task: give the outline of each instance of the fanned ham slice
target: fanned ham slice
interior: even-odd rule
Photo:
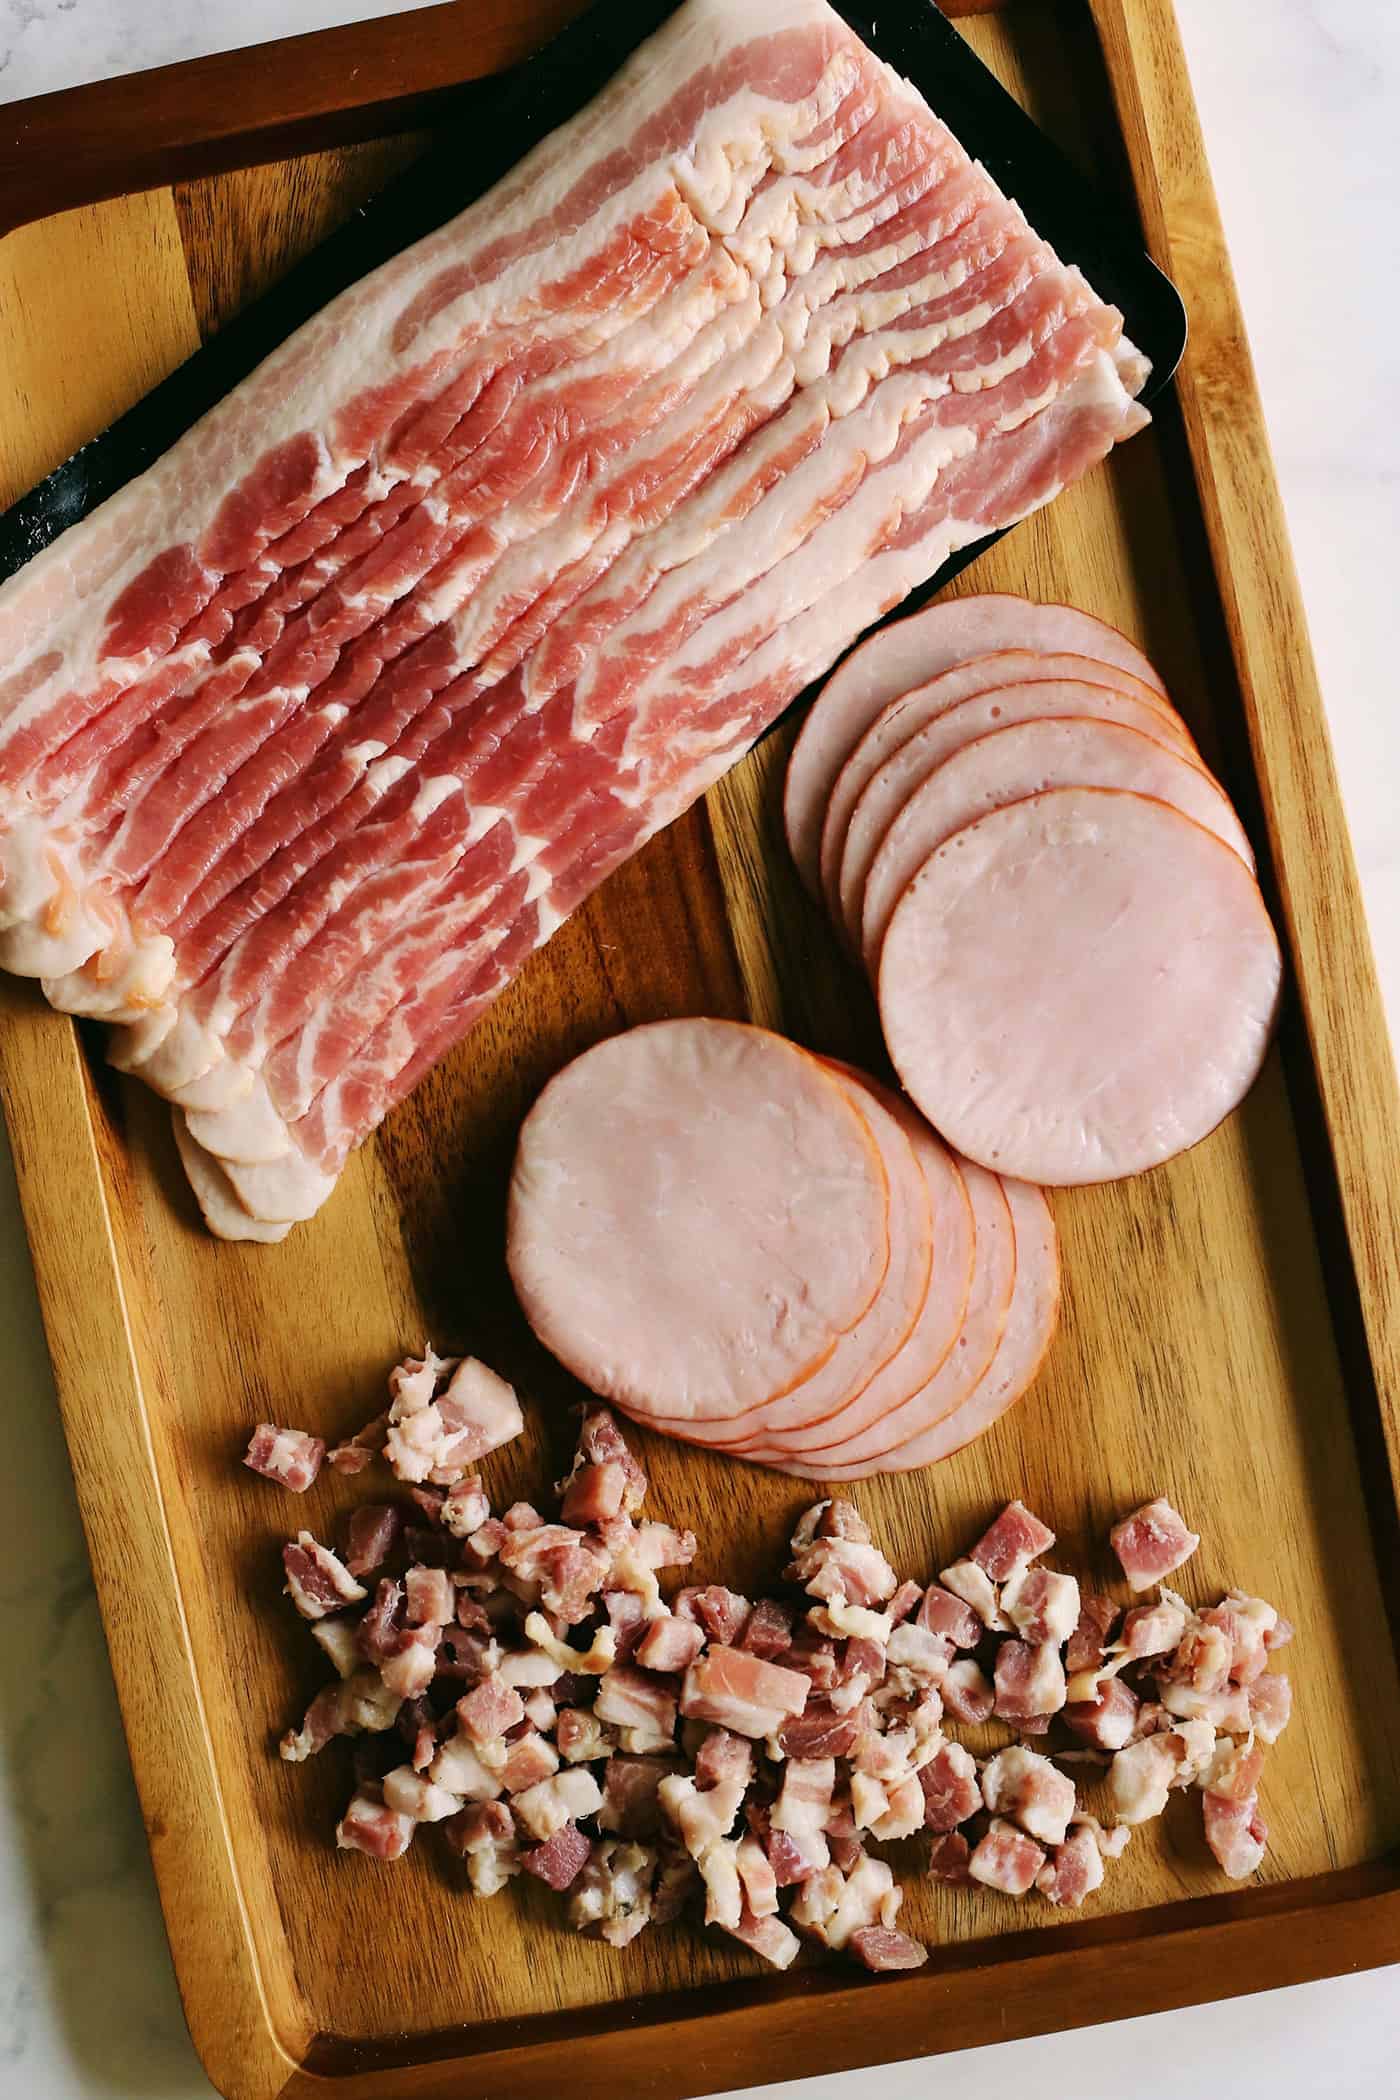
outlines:
[[[958,1162],[971,1202],[976,1232],[976,1255],[966,1315],[953,1348],[933,1377],[883,1417],[817,1451],[785,1455],[790,1469],[814,1480],[838,1482],[864,1478],[878,1472],[931,1462],[940,1452],[906,1461],[904,1452],[932,1442],[938,1426],[953,1419],[990,1378],[1012,1319],[1018,1284],[1021,1244],[1011,1205],[1013,1187],[969,1161]]]
[[[785,1422],[786,1401],[762,1413],[753,1435],[736,1447],[742,1455],[768,1464],[788,1464],[806,1450],[821,1452],[839,1443],[843,1448],[898,1416],[907,1400],[937,1378],[952,1356],[976,1355],[980,1299],[974,1300],[974,1267],[979,1254],[975,1208],[959,1163],[908,1104],[864,1076],[862,1081],[902,1121],[931,1190],[934,1225],[934,1260],[929,1289],[917,1323],[897,1353],[835,1413],[811,1424]],[[989,1237],[982,1253],[988,1300],[995,1301],[1000,1292],[994,1248],[996,1237],[996,1180],[974,1167],[970,1173],[992,1191],[984,1208]],[[1009,1219],[999,1245],[1006,1257],[1003,1320],[1011,1289]],[[987,1356],[996,1337],[988,1334]]]
[[[932,1194],[915,1149],[922,1120],[861,1076],[829,1060],[821,1060],[867,1125],[882,1158],[889,1186],[889,1269],[868,1310],[840,1338],[821,1366],[787,1393],[757,1409],[752,1432],[747,1422],[655,1419],[655,1426],[705,1444],[743,1450],[750,1435],[786,1434],[796,1428],[838,1416],[854,1395],[863,1392],[902,1348],[922,1316],[929,1293],[935,1244]]]
[[[834,917],[847,830],[865,790],[878,771],[928,723],[966,699],[1013,685],[1065,681],[1116,691],[1145,711],[1140,725],[1148,728],[1148,715],[1156,719],[1153,731],[1189,750],[1195,749],[1182,721],[1162,693],[1121,668],[1078,655],[1041,653],[1026,649],[1005,649],[955,666],[887,703],[845,762],[832,789],[822,827],[819,864],[821,890]],[[1130,709],[1126,719],[1137,719]]]
[[[888,835],[911,799],[951,754],[973,740],[1022,723],[1071,717],[1121,723],[1165,744],[1174,740],[1164,733],[1168,719],[1160,708],[1120,689],[1079,679],[1029,679],[1004,688],[989,687],[931,715],[877,768],[860,795],[842,839],[831,898],[834,924],[843,925],[860,953],[864,901],[871,868]],[[1194,750],[1181,738],[1175,748],[1194,757]]]
[[[1003,1183],[1016,1240],[1016,1279],[1007,1320],[991,1362],[968,1396],[951,1412],[864,1470],[909,1471],[940,1461],[983,1434],[1022,1397],[1038,1373],[1054,1335],[1058,1315],[1060,1283],[1056,1235],[1052,1215],[1042,1189],[1008,1179]],[[834,1471],[821,1474],[823,1480],[860,1477],[855,1473]]]
[[[957,665],[1005,648],[1082,655],[1118,666],[1160,692],[1163,684],[1147,658],[1120,632],[1076,608],[1032,603],[1013,595],[983,594],[974,598],[945,600],[870,637],[845,659],[813,705],[793,750],[786,778],[784,808],[788,840],[797,865],[813,894],[818,894],[821,829],[833,788],[846,761],[887,704]]]
[[[703,1019],[655,1023],[605,1041],[575,1060],[546,1087],[522,1128],[511,1185],[507,1233],[509,1273],[539,1339],[591,1388],[643,1418],[731,1419],[778,1395],[818,1368],[871,1305],[889,1266],[888,1187],[878,1147],[844,1089],[815,1059],[775,1035],[736,1023]]]
[[[1201,1139],[1239,1103],[1260,1069],[1276,1014],[1281,972],[1278,944],[1256,884],[1238,854],[1179,812],[1148,797],[1106,789],[1053,790],[992,812],[941,845],[905,891],[886,934],[878,977],[881,1016],[891,1057],[911,1095],[949,1142],[995,1170],[1055,1185],[1093,1182],[1144,1170]]]
[[[1164,801],[1225,842],[1252,871],[1253,854],[1228,798],[1206,770],[1127,722],[1070,715],[1000,728],[958,748],[941,760],[899,811],[872,858],[863,885],[855,879],[842,900],[868,968],[876,971],[888,923],[904,890],[937,847],[988,811],[1048,790],[1083,787],[1125,790]]]

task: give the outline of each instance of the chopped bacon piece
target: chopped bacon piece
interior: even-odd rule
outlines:
[[[1009,1630],[1008,1623],[1001,1611],[996,1587],[983,1569],[973,1561],[965,1559],[954,1563],[942,1570],[939,1579],[942,1586],[967,1605],[987,1630],[1003,1632]]]
[[[1202,1691],[1191,1685],[1163,1680],[1158,1685],[1162,1704],[1175,1719],[1185,1722],[1202,1722],[1218,1732],[1246,1734],[1251,1724],[1250,1687],[1228,1685],[1221,1690]]]
[[[316,1541],[309,1531],[303,1530],[283,1548],[283,1564],[286,1576],[286,1589],[301,1617],[310,1620],[318,1620],[366,1597],[367,1593],[335,1553]]]
[[[743,1888],[739,1873],[739,1845],[737,1840],[714,1836],[700,1851],[690,1845],[705,1889],[705,1923],[733,1930],[739,1923],[743,1910]]]
[[[610,1838],[594,1843],[588,1860],[572,1886],[568,1916],[575,1929],[589,1937],[600,1938],[617,1948],[627,1945],[649,1923],[653,1913],[653,1887],[657,1874],[657,1855],[654,1849],[637,1843]]]
[[[509,1535],[508,1528],[502,1519],[489,1517],[465,1538],[463,1565],[484,1568],[497,1559],[502,1546]]]
[[[393,1726],[401,1705],[400,1699],[385,1686],[377,1671],[362,1669],[323,1688],[308,1707],[301,1728],[283,1735],[278,1747],[283,1761],[298,1763],[319,1752],[332,1738],[383,1731]]]
[[[312,1637],[331,1662],[340,1678],[350,1678],[360,1667],[362,1660],[357,1639],[357,1629],[347,1615],[333,1615],[313,1623],[311,1627]]]
[[[517,1690],[498,1677],[487,1679],[458,1701],[456,1710],[461,1727],[478,1743],[486,1743],[503,1736],[524,1718],[524,1706]]]
[[[854,1930],[847,1943],[849,1950],[867,1969],[877,1973],[918,1969],[928,1960],[928,1948],[901,1931],[881,1926],[868,1926]]]
[[[1100,1750],[1111,1752],[1124,1748],[1138,1733],[1141,1703],[1136,1693],[1120,1679],[1111,1677],[1102,1683],[1096,1697],[1088,1700],[1069,1702],[1062,1710],[1062,1718],[1072,1733],[1082,1741]]]
[[[444,1626],[454,1621],[456,1600],[452,1583],[445,1569],[418,1565],[409,1568],[404,1575],[405,1617],[411,1626]]]
[[[540,1656],[553,1661],[557,1671],[596,1677],[611,1668],[616,1656],[615,1639],[611,1627],[598,1627],[591,1635],[589,1648],[585,1651],[573,1648],[558,1638],[541,1612],[530,1612],[525,1618],[524,1633]],[[502,1664],[502,1673],[510,1675],[511,1657]]]
[[[573,1467],[569,1476],[556,1485],[566,1505],[575,1480],[583,1468],[621,1467],[624,1483],[620,1511],[634,1517],[642,1507],[647,1491],[647,1477],[629,1449],[611,1410],[590,1404],[582,1410],[583,1417]],[[576,1521],[565,1506],[564,1513],[567,1521]]]
[[[677,1719],[677,1698],[672,1684],[626,1663],[611,1668],[602,1680],[593,1708],[596,1717],[619,1728],[624,1748],[638,1752],[669,1749],[673,1742]]]
[[[950,1886],[969,1886],[972,1878],[969,1871],[971,1848],[965,1836],[958,1832],[950,1832],[935,1838],[930,1850],[929,1861],[930,1878]]]
[[[336,1841],[338,1849],[355,1850],[377,1859],[386,1861],[400,1858],[411,1844],[416,1826],[412,1818],[385,1806],[381,1789],[372,1781],[358,1787],[336,1829]]]
[[[739,1641],[747,1626],[751,1608],[747,1600],[721,1585],[711,1585],[704,1588],[684,1588],[677,1593],[673,1607],[677,1615],[702,1625],[709,1640],[719,1646],[730,1646]]]
[[[965,1747],[953,1741],[947,1741],[917,1773],[925,1804],[924,1825],[931,1831],[941,1834],[950,1833],[976,1813],[983,1804],[975,1761]]]
[[[942,1683],[952,1662],[953,1653],[952,1644],[946,1635],[938,1635],[907,1621],[893,1627],[886,1652],[888,1664],[904,1672],[916,1684],[937,1686]]]
[[[1055,1543],[1056,1534],[1017,1499],[1007,1505],[971,1550],[968,1558],[983,1570],[994,1583],[1005,1583],[1014,1572],[1039,1557]]]
[[[1102,1885],[1104,1878],[1103,1856],[1092,1829],[1077,1824],[1054,1850],[1037,1876],[1036,1886],[1050,1902],[1058,1906],[1079,1908],[1088,1896]]]
[[[567,1822],[595,1813],[602,1804],[602,1792],[592,1774],[586,1767],[573,1765],[515,1795],[512,1804],[517,1821],[528,1834],[542,1841],[551,1836]]]
[[[887,1615],[837,1599],[827,1603],[813,1606],[808,1614],[809,1624],[819,1632],[837,1639],[860,1640],[883,1646],[894,1627]]]
[[[1030,1835],[1049,1847],[1062,1845],[1077,1806],[1074,1782],[1046,1758],[1017,1744],[1002,1751],[988,1763],[982,1774],[982,1791],[987,1807],[996,1816],[1007,1816]]]
[[[479,1476],[470,1475],[449,1487],[442,1504],[441,1520],[446,1530],[454,1537],[465,1540],[480,1532],[490,1516],[490,1505]]]
[[[484,1898],[495,1894],[521,1869],[520,1850],[510,1809],[497,1800],[470,1804],[440,1826],[445,1837],[466,1863],[473,1893]]]
[[[243,1462],[250,1470],[297,1493],[304,1493],[317,1478],[326,1453],[325,1441],[302,1430],[260,1422],[249,1442]]]
[[[951,1664],[942,1681],[940,1689],[945,1709],[955,1719],[967,1725],[978,1725],[990,1719],[995,1708],[996,1694],[993,1687],[976,1661],[970,1658],[962,1658]]]
[[[1024,1895],[1033,1886],[1046,1858],[1040,1845],[1008,1821],[995,1817],[971,1854],[968,1864],[968,1875],[975,1881],[1014,1896]]]
[[[1159,1682],[1166,1681],[1187,1685],[1200,1693],[1222,1692],[1230,1682],[1234,1645],[1229,1632],[1217,1623],[1197,1619],[1189,1624],[1172,1654],[1158,1666],[1156,1673]]]
[[[387,1560],[397,1541],[403,1524],[402,1511],[396,1505],[359,1505],[348,1517],[345,1563],[351,1574],[357,1578],[374,1572]]]
[[[1234,1880],[1248,1879],[1258,1871],[1264,1858],[1268,1835],[1267,1826],[1259,1815],[1257,1795],[1251,1794],[1238,1801],[1208,1790],[1203,1796],[1204,1827],[1207,1844],[1225,1873]]]
[[[576,1466],[568,1481],[561,1505],[561,1517],[566,1524],[580,1525],[602,1522],[623,1513],[628,1484],[626,1470],[618,1460],[608,1460],[601,1463],[584,1463]]]
[[[924,1593],[920,1585],[907,1579],[896,1590],[887,1607],[887,1615],[893,1625],[897,1626],[913,1618],[921,1606]]]
[[[704,1645],[704,1630],[694,1622],[668,1614],[664,1614],[650,1621],[635,1651],[637,1661],[644,1668],[661,1672],[682,1672],[695,1660]]]
[[[449,1485],[464,1476],[470,1465],[522,1432],[525,1422],[512,1386],[475,1358],[437,1360],[429,1349],[423,1361],[411,1360],[390,1378],[392,1400],[385,1450],[395,1474],[403,1480]],[[446,1386],[437,1391],[442,1372],[450,1371]]]
[[[894,1569],[874,1545],[850,1539],[822,1537],[798,1556],[786,1570],[786,1579],[802,1586],[809,1595],[829,1604],[839,1602],[867,1609],[890,1600],[899,1586]]]
[[[810,1700],[803,1713],[787,1720],[781,1729],[779,1743],[785,1757],[810,1760],[848,1755],[862,1727],[858,1711],[837,1713],[827,1700]]]
[[[893,1841],[912,1836],[924,1827],[925,1803],[919,1778],[911,1773],[907,1778],[886,1787],[886,1805],[883,1812],[868,1824],[874,1837],[882,1841]],[[852,1783],[854,1787],[857,1775],[853,1775]]]
[[[1267,1744],[1275,1743],[1286,1726],[1291,1715],[1292,1695],[1290,1679],[1282,1673],[1270,1673],[1258,1679],[1247,1687],[1249,1721],[1260,1740]]]
[[[779,1910],[778,1884],[773,1868],[761,1843],[751,1835],[746,1835],[738,1841],[736,1864],[741,1886],[743,1910],[758,1918],[775,1916]]]
[[[1014,1638],[1001,1643],[995,1661],[995,1711],[999,1718],[1024,1726],[1060,1711],[1067,1702],[1066,1680],[1058,1644],[1049,1641],[1035,1646]]]
[[[917,1623],[925,1630],[948,1639],[957,1649],[971,1649],[978,1645],[984,1630],[981,1620],[966,1602],[938,1583],[932,1583],[924,1592]]]
[[[1014,1573],[1002,1589],[1001,1609],[1023,1639],[1033,1644],[1066,1644],[1076,1630],[1080,1615],[1079,1585],[1074,1577],[1047,1568],[1028,1566]]]
[[[707,1730],[695,1753],[694,1763],[697,1785],[707,1789],[724,1787],[733,1789],[736,1809],[753,1775],[753,1746],[741,1736],[722,1727],[713,1727]]]
[[[1177,1740],[1171,1733],[1153,1735],[1127,1745],[1116,1753],[1110,1768],[1109,1783],[1116,1821],[1131,1826],[1155,1819],[1163,1812],[1181,1762]]]
[[[774,1600],[764,1599],[755,1604],[737,1645],[767,1660],[773,1660],[788,1653],[793,1637],[795,1614],[785,1605]]]
[[[876,1924],[892,1929],[902,1897],[889,1865],[860,1851],[848,1873],[834,1864],[810,1876],[802,1883],[790,1913],[793,1922],[810,1932],[826,1946],[838,1950],[845,1947],[854,1932]]]
[[[806,1676],[738,1649],[716,1644],[687,1669],[679,1710],[689,1718],[707,1720],[756,1739],[779,1735],[788,1719],[803,1712],[810,1690]]]
[[[442,1629],[436,1625],[405,1629],[399,1636],[395,1651],[380,1662],[380,1671],[385,1685],[405,1698],[413,1698],[426,1691],[436,1672],[436,1648]]]
[[[662,1826],[659,1786],[663,1779],[683,1772],[682,1762],[676,1757],[624,1755],[620,1753],[609,1757],[604,1773],[602,1806],[598,1812],[599,1827],[627,1838],[651,1841],[659,1836]]]
[[[524,1871],[538,1878],[558,1892],[572,1885],[590,1858],[592,1841],[573,1823],[567,1822],[542,1844],[521,1852],[520,1863]]]
[[[1179,1599],[1168,1596],[1156,1605],[1135,1607],[1126,1614],[1115,1653],[1125,1659],[1140,1660],[1173,1653],[1185,1635],[1190,1615]]]
[[[616,1732],[598,1720],[590,1709],[566,1707],[559,1712],[555,1733],[555,1741],[561,1757],[569,1763],[593,1762],[604,1758],[609,1759],[609,1770],[618,1760],[612,1756],[617,1744]]]
[[[1214,1756],[1198,1782],[1204,1790],[1228,1800],[1241,1801],[1256,1793],[1264,1761],[1263,1746],[1250,1738],[1238,1744],[1227,1737],[1220,1737],[1217,1742]]]
[[[548,1779],[559,1769],[560,1759],[555,1746],[536,1731],[529,1730],[511,1739],[505,1747],[505,1755],[499,1769],[504,1792],[513,1796],[529,1791]],[[482,1745],[483,1761],[489,1764],[500,1754],[499,1745]]]
[[[578,1531],[563,1525],[510,1526],[507,1516],[508,1531],[498,1550],[500,1563],[544,1609],[572,1626],[586,1617],[611,1567],[607,1554]]]
[[[1109,1539],[1131,1588],[1137,1593],[1156,1584],[1178,1569],[1192,1556],[1201,1542],[1167,1500],[1160,1497],[1137,1508],[1113,1527]]]
[[[648,1625],[644,1599],[630,1590],[612,1590],[605,1595],[604,1600],[610,1625],[615,1636],[616,1658],[619,1663],[632,1660]]]
[[[382,1783],[386,1806],[419,1822],[441,1822],[457,1812],[463,1806],[461,1797],[408,1765],[401,1765],[387,1773]]]
[[[327,1461],[335,1471],[347,1477],[356,1476],[364,1472],[383,1451],[389,1423],[388,1413],[376,1417],[348,1440],[331,1448],[327,1454]]]
[[[1066,1672],[1072,1676],[1081,1671],[1098,1669],[1105,1661],[1108,1641],[1120,1615],[1119,1607],[1112,1598],[1100,1593],[1081,1593],[1079,1620],[1068,1641],[1065,1658]]]
[[[811,1513],[815,1519],[814,1538],[842,1539],[868,1545],[871,1541],[872,1535],[868,1526],[854,1505],[844,1498],[834,1498],[818,1504]],[[793,1545],[794,1553],[799,1550],[795,1535]]]
[[[725,1928],[730,1934],[776,1969],[785,1970],[791,1965],[800,1950],[800,1940],[776,1914],[758,1917],[741,1905],[739,1921]]]
[[[439,1746],[429,1769],[429,1777],[463,1799],[475,1802],[494,1801],[504,1790],[504,1775],[485,1764],[476,1745],[460,1729]]]

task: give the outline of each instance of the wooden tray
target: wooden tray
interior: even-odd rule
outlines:
[[[1081,2024],[1400,1958],[1400,1679],[1396,1675],[1400,1330],[1398,1098],[1321,709],[1243,334],[1179,44],[1166,0],[1021,1],[966,33],[1041,119],[1106,184],[1133,185],[1151,249],[1186,293],[1193,333],[1176,403],[1102,471],[1001,543],[962,585],[1072,599],[1124,625],[1146,645],[1252,825],[1290,953],[1293,987],[1277,1051],[1243,1113],[1189,1156],[1137,1182],[1058,1199],[1068,1289],[1063,1331],[1036,1392],[991,1437],[926,1476],[871,1484],[859,1497],[901,1568],[924,1573],[973,1535],[1001,1497],[1020,1491],[1058,1527],[1071,1565],[1095,1570],[1107,1520],[1148,1491],[1169,1492],[1206,1533],[1192,1592],[1245,1580],[1295,1618],[1298,1715],[1265,1774],[1272,1847],[1260,1885],[1223,1894],[1186,1807],[1136,1842],[1084,1917],[910,1885],[907,1915],[941,1945],[924,1973],[879,1983],[834,1968],[760,1977],[743,1951],[687,1930],[645,1935],[621,1955],[571,1936],[540,1889],[475,1903],[430,1845],[390,1870],[330,1849],[344,1765],[281,1766],[269,1746],[319,1678],[279,1596],[278,1539],[298,1519],[322,1529],[348,1490],[331,1480],[295,1506],[236,1468],[247,1426],[269,1413],[343,1432],[374,1411],[385,1366],[420,1337],[478,1348],[535,1398],[530,1434],[489,1467],[494,1492],[540,1494],[565,1457],[567,1382],[523,1333],[501,1267],[501,1200],[514,1127],[543,1078],[599,1033],[666,1012],[748,1013],[823,1048],[876,1061],[872,1012],[790,872],[775,806],[788,735],[776,736],[624,870],[550,943],[476,1032],[352,1164],[328,1211],[274,1250],[217,1246],[199,1230],[156,1102],[103,1067],[97,1045],[22,986],[0,987],[0,1076],[75,1473],[175,1959],[197,2048],[226,2095],[378,2096],[698,2093]],[[0,485],[14,496],[117,413],[340,218],[414,149],[403,141],[130,197],[11,232],[0,251]],[[652,1441],[643,1451],[660,1513],[696,1524],[707,1570],[746,1584],[778,1569],[797,1484]],[[463,27],[452,63],[463,76],[567,10],[481,6],[482,46]],[[221,73],[228,109],[268,102],[276,65],[260,53]],[[365,75],[340,97],[383,109],[385,77]],[[282,139],[307,115],[289,73]]]

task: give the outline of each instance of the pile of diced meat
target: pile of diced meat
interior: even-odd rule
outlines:
[[[515,1290],[537,1336],[589,1389],[651,1428],[813,1480],[837,1483],[930,1465],[989,1429],[1034,1382],[1054,1335],[1060,1294],[1056,1226],[1042,1191],[959,1158],[899,1093],[855,1068],[816,1056],[773,1032],[723,1019],[686,1018],[643,1025],[594,1045],[553,1078],[523,1122],[511,1182],[506,1253]]]
[[[339,1847],[389,1861],[403,1855],[424,1823],[436,1823],[480,1896],[524,1872],[566,1894],[573,1926],[615,1946],[703,1901],[704,1918],[782,1969],[806,1938],[880,1971],[920,1966],[927,1949],[896,1925],[903,1892],[876,1846],[928,1831],[932,1876],[1078,1906],[1138,1824],[1159,1813],[1173,1787],[1202,1791],[1207,1841],[1230,1875],[1253,1873],[1264,1850],[1256,1793],[1262,1752],[1288,1719],[1289,1683],[1266,1665],[1290,1630],[1270,1607],[1238,1592],[1197,1614],[1168,1592],[1126,1611],[1043,1564],[1054,1534],[1017,1502],[927,1588],[898,1576],[849,1502],[820,1501],[796,1525],[782,1595],[751,1601],[718,1584],[662,1592],[658,1577],[692,1561],[695,1535],[641,1516],[647,1482],[607,1409],[588,1408],[556,1522],[521,1501],[494,1516],[477,1475],[414,1484],[411,1506],[360,1505],[337,1552],[303,1531],[283,1550],[288,1592],[337,1674],[279,1745],[283,1759],[299,1763],[341,1736],[354,1738],[355,1789],[336,1830]],[[1175,1570],[1198,1542],[1161,1501],[1129,1516],[1113,1536],[1131,1586],[1141,1591]],[[1074,1774],[1107,1764],[1108,1821],[1080,1808]],[[289,1442],[261,1469],[295,1487],[297,1432],[271,1431]],[[1000,1721],[1002,1741],[974,1756],[955,1731]]]
[[[1263,1062],[1278,1001],[1281,960],[1244,830],[1148,659],[1116,629],[1078,609],[997,594],[943,601],[874,635],[851,653],[824,687],[792,752],[784,807],[795,862],[874,985],[891,1060],[913,1099],[950,1145],[988,1169],[1051,1186],[1101,1181],[1148,1169],[1206,1136],[1243,1098]]]

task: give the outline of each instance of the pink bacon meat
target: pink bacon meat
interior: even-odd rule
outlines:
[[[43,979],[53,1004],[115,1025],[114,1058],[175,1103],[181,1154],[210,1225],[227,1236],[274,1239],[324,1202],[349,1152],[481,1015],[528,956],[608,872],[717,779],[803,686],[956,548],[1042,504],[1146,420],[1132,399],[1146,375],[1115,314],[1045,245],[914,93],[874,59],[822,0],[781,0],[757,22],[738,0],[689,0],[586,111],[546,139],[487,198],[335,300],[146,474],[38,557],[0,593],[0,964]]]

